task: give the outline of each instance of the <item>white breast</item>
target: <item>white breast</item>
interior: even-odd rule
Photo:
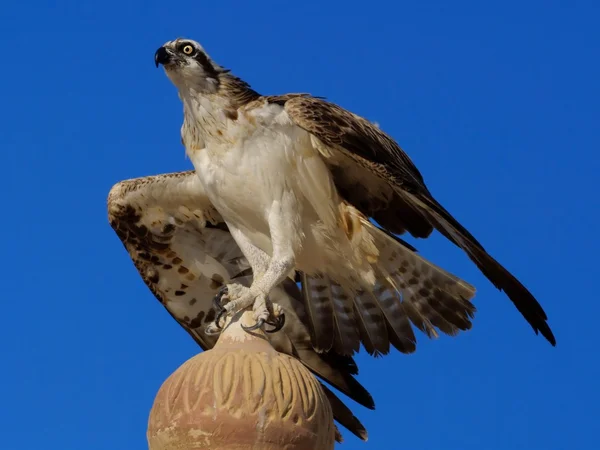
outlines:
[[[221,139],[206,139],[206,147],[202,149],[188,149],[188,154],[199,176],[209,198],[226,221],[238,227],[268,237],[267,215],[269,207],[273,202],[282,196],[283,192],[292,188],[287,181],[293,178],[293,143],[294,127],[289,123],[285,125],[277,123],[277,116],[283,110],[276,105],[255,110],[246,114],[240,113],[237,120],[229,120],[221,124]]]
[[[280,105],[268,105],[247,112],[239,111],[238,118],[222,124],[222,140],[206,139],[206,148],[187,151],[209,198],[226,222],[242,230],[255,244],[266,252],[271,253],[270,233],[267,220],[270,208],[276,200],[281,203],[283,198],[293,198],[293,206],[298,222],[295,232],[304,236],[303,250],[310,253],[313,261],[321,260],[317,254],[323,243],[323,231],[329,229],[333,235],[337,233],[339,199],[329,170],[313,145],[309,134],[294,124]]]

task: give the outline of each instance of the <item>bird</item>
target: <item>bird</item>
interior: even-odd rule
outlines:
[[[254,279],[249,287],[234,281],[225,285],[217,302],[225,315],[252,307],[258,328],[270,324],[278,329],[286,310],[270,298],[274,288],[297,272],[300,276],[315,350],[322,352],[333,350],[340,355],[351,356],[363,345],[372,354],[387,354],[391,345],[403,352],[414,351],[415,341],[409,322],[429,336],[438,336],[438,330],[451,336],[472,326],[474,286],[421,257],[412,246],[398,237],[407,232],[415,238],[427,238],[435,230],[464,251],[488,280],[506,294],[534,331],[555,346],[556,342],[545,311],[530,291],[510,272],[486,251],[480,242],[434,198],[417,167],[394,139],[370,121],[324,99],[304,92],[263,96],[231,71],[217,64],[197,41],[179,37],[160,46],[154,54],[156,68],[161,64],[183,103],[182,142],[206,196],[220,216],[251,267]],[[219,314],[209,328],[212,332],[220,328]]]
[[[206,333],[207,326],[215,318],[216,310],[212,300],[224,283],[234,282],[250,285],[252,281],[252,269],[220,216],[205,194],[199,179],[192,170],[130,179],[118,182],[110,190],[107,201],[109,223],[127,251],[143,281],[169,314],[192,338],[204,351],[213,348],[219,335]],[[376,408],[372,396],[355,378],[358,368],[353,358],[331,352],[317,352],[311,342],[310,322],[303,307],[303,295],[295,280],[287,279],[269,294],[285,308],[287,319],[281,331],[269,335],[270,343],[277,351],[296,358],[314,374],[359,404],[369,409]],[[368,434],[364,426],[340,398],[322,382],[321,387],[330,403],[335,420],[362,440],[367,440]],[[336,427],[336,441],[341,442],[343,437]]]

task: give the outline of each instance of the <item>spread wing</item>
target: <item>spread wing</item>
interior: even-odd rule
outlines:
[[[536,332],[540,332],[554,346],[556,342],[543,308],[525,286],[487,252],[471,233],[458,222],[441,204],[436,201],[424,183],[423,177],[407,155],[394,140],[370,122],[336,105],[317,98],[304,95],[290,98],[267,97],[268,101],[281,104],[293,122],[310,133],[315,147],[319,150],[332,171],[337,188],[342,196],[362,212],[376,221],[387,231],[398,234],[407,231],[415,237],[427,237],[434,228],[456,245],[462,248],[487,278],[499,289],[503,290]]]
[[[196,173],[189,171],[134,179],[118,183],[111,189],[108,199],[108,212],[110,224],[122,242],[145,283],[170,314],[204,350],[213,348],[217,338],[205,334],[204,329],[215,317],[212,300],[222,285],[234,281],[250,286],[252,279],[251,269],[218,213],[205,195]],[[287,320],[282,331],[270,336],[276,350],[296,357],[314,373],[359,403],[369,408],[375,408],[371,396],[353,377],[359,372],[353,359],[330,352],[318,354],[312,346],[308,324],[299,288],[292,280],[288,280],[272,292],[272,299],[284,308]],[[338,422],[362,439],[368,437],[365,428],[342,401],[323,385]]]

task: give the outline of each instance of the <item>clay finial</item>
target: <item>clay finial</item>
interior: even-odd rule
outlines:
[[[335,429],[330,405],[316,378],[297,360],[274,350],[264,332],[260,330],[250,333],[243,330],[241,324],[248,326],[254,323],[251,311],[246,311],[233,317],[213,349],[194,356],[177,369],[160,388],[150,414],[147,436],[150,450],[182,450],[186,449],[237,450],[247,449],[274,450],[329,450],[334,448]]]

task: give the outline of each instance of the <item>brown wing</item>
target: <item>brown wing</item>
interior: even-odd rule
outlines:
[[[110,224],[124,245],[145,283],[169,313],[192,337],[203,350],[210,349],[215,345],[217,339],[204,333],[205,326],[214,320],[215,314],[211,301],[223,284],[235,281],[249,286],[252,281],[252,270],[221,218],[207,198],[195,173],[190,171],[142,178],[120,182],[111,189],[108,200],[108,212]],[[332,352],[320,354],[313,349],[299,288],[293,281],[288,280],[271,293],[271,298],[285,309],[286,323],[281,332],[271,335],[274,349],[297,358],[314,373],[359,403],[369,408],[374,408],[372,397],[354,377],[358,370],[352,358],[339,356]],[[326,389],[337,421],[361,439],[366,439],[368,432],[343,402]]]
[[[434,228],[456,245],[462,248],[487,278],[499,289],[503,290],[536,332],[540,332],[554,346],[556,342],[548,323],[545,312],[533,295],[506,269],[485,251],[482,245],[444,208],[434,198],[425,185],[423,177],[407,155],[394,140],[370,122],[334,104],[312,97],[305,96],[286,99],[281,102],[293,122],[313,135],[324,148],[332,150],[333,156],[325,157],[335,178],[336,185],[341,195],[388,231],[398,233],[406,230],[416,237],[427,237]]]

